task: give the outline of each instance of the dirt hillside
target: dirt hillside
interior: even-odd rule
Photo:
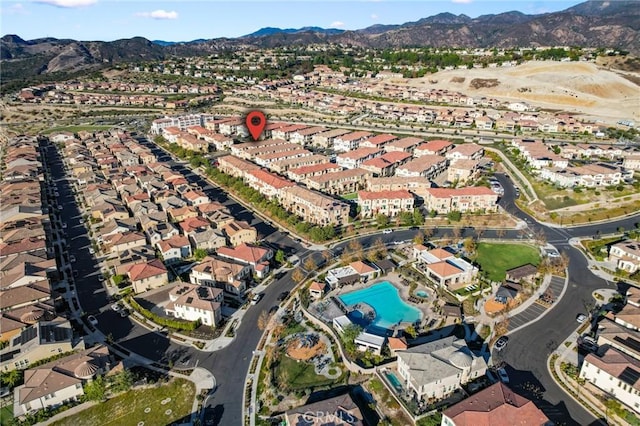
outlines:
[[[621,119],[630,119],[640,122],[640,73],[611,71],[590,63],[536,61],[527,63],[516,67],[442,71],[420,79],[409,80],[407,84],[452,90],[476,97],[484,96],[491,97],[504,101],[524,101],[540,108],[567,112],[612,124]]]

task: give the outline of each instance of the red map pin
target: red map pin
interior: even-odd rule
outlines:
[[[254,110],[256,111],[251,111],[247,114],[245,123],[248,130],[254,140],[257,141],[262,133],[266,125],[266,118],[264,113],[260,111]]]

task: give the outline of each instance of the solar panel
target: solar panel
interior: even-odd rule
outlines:
[[[186,301],[187,304],[191,304],[193,301],[193,297],[188,297]]]
[[[640,379],[640,371],[635,370],[629,367],[626,367],[618,377],[619,379],[632,386]]]
[[[636,351],[640,352],[640,341],[637,340],[632,337],[629,337],[623,338],[619,336],[614,336],[613,340],[623,344],[624,345]]]

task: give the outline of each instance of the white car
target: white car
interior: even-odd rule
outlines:
[[[62,205],[58,205],[58,210],[61,210],[59,211],[63,210],[63,206]]]
[[[67,225],[64,221],[62,224],[62,228],[65,229],[67,228]]]
[[[95,254],[95,250],[91,247],[88,249],[90,254]]]
[[[251,300],[251,305],[255,305],[260,301],[263,296],[263,294],[262,293],[258,293],[254,295]]]
[[[385,234],[389,234],[393,232],[393,230],[391,229],[386,229],[381,233]]]
[[[581,324],[585,322],[587,320],[587,316],[584,314],[580,314],[576,317],[576,321]]]
[[[121,308],[119,304],[115,303],[111,305],[111,309],[116,312],[120,311]]]
[[[509,381],[509,377],[505,369],[503,368],[499,368],[497,371],[500,381],[506,384],[508,384],[510,380]]]

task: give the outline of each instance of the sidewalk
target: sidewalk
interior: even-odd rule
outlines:
[[[577,346],[578,329],[573,333],[559,345],[552,355],[558,355],[552,367],[554,372],[552,372],[548,362],[547,367],[553,379],[562,389],[567,394],[575,401],[584,407],[594,415],[605,419],[610,425],[627,425],[628,423],[606,409],[603,402],[596,396],[605,396],[605,392],[588,382],[581,384],[564,373],[561,368],[562,362],[568,362],[575,365],[579,365],[578,353],[576,352]]]

